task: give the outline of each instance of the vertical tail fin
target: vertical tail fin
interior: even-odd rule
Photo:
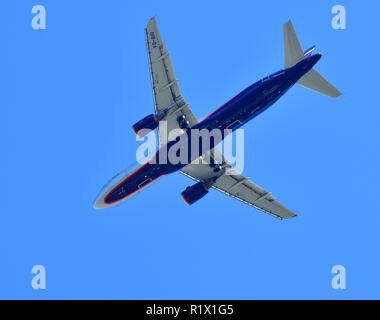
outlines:
[[[284,48],[285,68],[289,68],[295,65],[304,59],[311,56],[315,48],[315,46],[304,52],[303,51],[294,29],[291,21],[289,21],[283,25],[284,44]],[[342,94],[317,72],[313,69],[312,69],[300,79],[297,83],[305,87],[331,97],[336,98]]]
[[[304,59],[304,53],[302,49],[294,29],[291,21],[286,22],[283,27],[284,45],[284,49],[285,67],[286,69],[291,67],[295,65]]]

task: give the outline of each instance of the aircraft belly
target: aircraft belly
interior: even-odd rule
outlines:
[[[127,170],[121,173],[111,180],[111,182],[104,187],[97,199],[94,206],[96,209],[100,209],[118,204],[122,201],[124,201],[130,198],[146,188],[154,182],[164,175],[157,165],[148,163],[143,165],[139,164],[133,167],[133,170]]]
[[[155,165],[147,163],[139,168],[139,169],[130,175],[113,188],[105,198],[104,200],[106,204],[112,204],[129,198],[147,187],[161,176],[160,173],[153,170]]]

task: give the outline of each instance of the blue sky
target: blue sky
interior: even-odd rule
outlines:
[[[1,170],[0,272],[1,276],[0,298],[57,299],[325,299],[380,298],[379,227],[380,223],[379,186],[379,110],[377,99],[379,69],[376,61],[379,5],[376,1],[194,1],[183,3],[176,1],[15,1],[5,0],[0,18],[1,52],[0,94],[2,147]],[[143,28],[155,13],[163,39],[169,48],[182,94],[198,118],[202,118],[249,85],[283,66],[282,24],[291,18],[304,50],[315,44],[324,56],[315,68],[344,93],[341,98],[334,100],[296,86],[270,109],[245,126],[245,175],[275,195],[285,205],[300,214],[298,218],[280,222],[214,191],[192,207],[185,205],[179,193],[193,183],[177,173],[169,176],[120,206],[104,211],[93,211],[93,202],[100,189],[108,179],[135,161],[135,151],[138,146],[131,125],[153,111]],[[347,271],[347,291],[336,291],[331,288],[331,270],[334,265],[344,265]],[[33,265],[44,265],[47,273],[47,291],[34,291],[30,285]],[[331,8],[337,4],[345,5],[347,12],[347,29],[338,31],[331,27]],[[33,30],[31,8],[37,4],[45,5],[47,12],[47,30]]]

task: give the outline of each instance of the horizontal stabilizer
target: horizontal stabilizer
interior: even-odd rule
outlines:
[[[312,69],[297,82],[300,85],[310,89],[326,95],[330,97],[335,98],[339,97],[342,94],[317,72],[313,69]]]

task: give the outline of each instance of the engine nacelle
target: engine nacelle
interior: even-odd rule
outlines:
[[[205,196],[208,192],[208,188],[201,182],[189,187],[181,194],[185,202],[189,205],[191,205]]]
[[[156,116],[152,114],[144,118],[132,126],[133,129],[137,136],[138,135],[139,137],[143,137],[145,136],[151,131],[157,128],[159,124],[159,121],[157,121]],[[139,131],[144,130],[141,132]]]

